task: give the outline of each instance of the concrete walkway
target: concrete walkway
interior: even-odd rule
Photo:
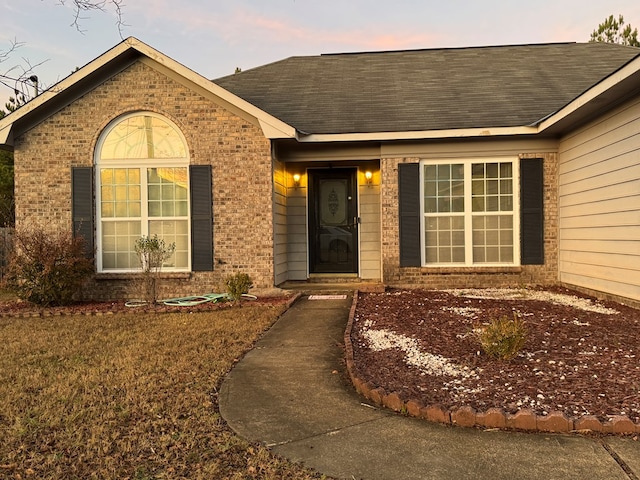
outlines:
[[[433,479],[604,479],[637,480],[640,475],[640,442],[630,438],[608,437],[601,440],[565,435],[486,431],[441,425],[407,417],[366,405],[347,382],[343,359],[342,342],[351,303],[350,293],[345,300],[312,300],[302,297],[233,369],[223,383],[220,398],[220,412],[233,430],[246,439],[267,445],[275,453],[335,478],[376,480]]]

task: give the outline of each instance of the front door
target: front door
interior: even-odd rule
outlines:
[[[309,239],[310,273],[357,273],[358,261],[358,230],[356,169],[328,169],[324,170],[309,170]]]

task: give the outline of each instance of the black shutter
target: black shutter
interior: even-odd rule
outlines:
[[[191,224],[192,271],[213,271],[213,230],[212,207],[212,171],[210,165],[190,165],[190,174]]]
[[[399,213],[399,229],[400,267],[412,267],[421,266],[420,221],[420,196],[419,173],[419,164],[415,163],[411,164],[398,164]]]
[[[85,253],[88,258],[93,259],[94,255],[94,230],[93,207],[94,203],[93,192],[93,167],[72,167],[71,191],[72,193],[72,211],[73,235],[83,237],[85,244]]]
[[[543,159],[521,159],[520,165],[521,189],[521,264],[544,264],[544,196]]]

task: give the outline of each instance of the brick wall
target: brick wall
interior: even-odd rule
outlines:
[[[422,286],[430,288],[460,288],[517,286],[531,284],[548,285],[557,283],[558,242],[557,199],[557,155],[553,153],[524,153],[519,158],[543,158],[544,162],[545,242],[545,265],[524,265],[520,267],[497,268],[493,267],[481,268],[470,267],[460,268],[422,268],[418,267],[400,268],[399,263],[398,181],[398,163],[418,163],[421,158],[384,158],[381,163],[382,186],[381,191],[383,226],[382,238],[383,280],[385,284],[395,286]]]
[[[212,164],[214,190],[214,272],[200,272],[183,275],[169,275],[162,288],[162,296],[171,296],[218,291],[220,282],[227,274],[240,271],[250,274],[256,287],[271,287],[273,282],[272,179],[270,144],[258,127],[226,110],[144,63],[136,63],[61,110],[17,139],[15,145],[16,205],[16,226],[39,224],[50,230],[71,229],[71,166],[92,166],[96,143],[103,129],[115,118],[125,113],[139,111],[151,111],[163,115],[175,123],[186,137],[192,164]],[[132,298],[132,278],[112,276],[91,281],[83,293],[85,298],[107,299]]]

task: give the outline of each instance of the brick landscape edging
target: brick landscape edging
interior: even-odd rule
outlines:
[[[346,364],[351,381],[357,392],[375,404],[403,414],[433,422],[468,427],[496,428],[550,433],[578,433],[633,434],[640,433],[640,424],[636,424],[626,415],[612,416],[610,421],[603,422],[593,415],[570,417],[559,411],[553,411],[546,415],[538,415],[531,409],[520,409],[514,414],[507,413],[501,408],[490,408],[484,412],[476,410],[469,406],[461,406],[449,410],[438,404],[424,405],[419,400],[411,399],[404,403],[397,392],[386,392],[383,388],[364,381],[356,376],[355,371],[351,336],[359,292],[355,290],[344,337]]]

